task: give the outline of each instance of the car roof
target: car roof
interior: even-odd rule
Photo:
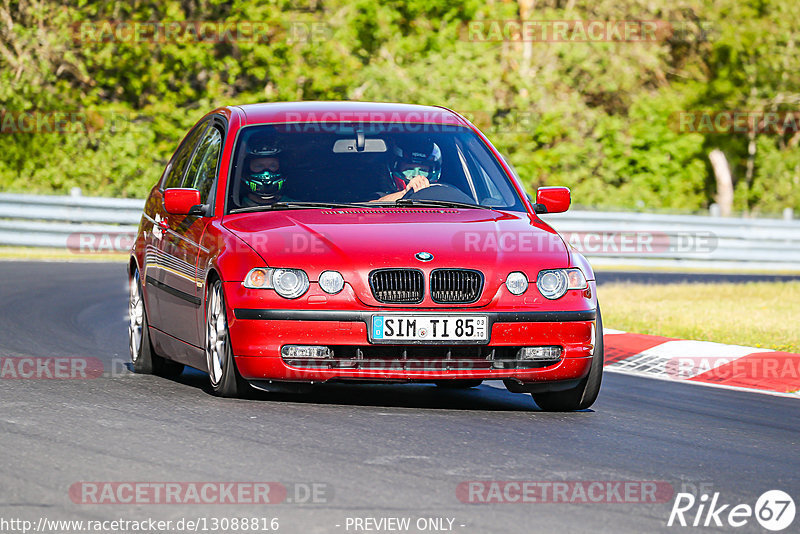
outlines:
[[[313,101],[315,102],[289,102],[263,103],[234,106],[244,113],[243,126],[247,125],[268,123],[303,122],[382,122],[405,123],[430,123],[452,125],[468,125],[459,115],[443,107],[394,103],[354,102],[347,101],[329,102]]]

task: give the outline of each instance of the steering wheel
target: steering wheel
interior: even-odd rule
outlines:
[[[472,204],[476,204],[476,201],[456,187],[445,183],[435,183],[427,187],[418,191],[410,190],[401,198],[410,199],[448,201]]]

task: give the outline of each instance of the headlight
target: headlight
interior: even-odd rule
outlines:
[[[304,271],[296,269],[275,269],[272,274],[272,283],[276,292],[283,297],[289,299],[294,299],[304,294],[309,289],[309,282],[308,277]]]
[[[343,290],[344,284],[343,276],[338,271],[323,271],[319,277],[319,284],[323,291],[330,294],[336,294]]]
[[[515,295],[520,295],[526,291],[528,287],[529,283],[526,275],[520,272],[513,272],[508,275],[506,282],[506,286],[509,291],[510,292]]]
[[[287,269],[255,268],[250,271],[244,280],[243,285],[248,288],[255,289],[273,289],[281,296],[288,299],[293,299],[301,296],[309,289],[309,282],[307,274],[303,271],[298,269]]]
[[[560,298],[570,289],[585,289],[589,286],[584,275],[580,269],[572,268],[574,269],[566,269],[544,270],[539,272],[537,279],[537,286],[541,294],[545,297],[552,300]]]

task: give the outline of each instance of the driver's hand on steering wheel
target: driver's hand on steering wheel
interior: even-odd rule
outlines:
[[[405,193],[412,189],[415,192],[428,187],[431,185],[428,179],[421,175],[417,175],[411,179],[405,188],[403,193]]]
[[[411,179],[404,189],[393,193],[387,194],[374,201],[385,201],[394,202],[403,197],[411,191],[416,192],[431,186],[430,182],[425,176],[417,175]]]

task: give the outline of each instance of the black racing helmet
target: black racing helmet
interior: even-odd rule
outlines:
[[[248,145],[247,151],[247,155],[254,158],[273,157],[277,158],[282,151],[281,146],[272,139],[258,141],[256,140],[251,141]]]
[[[395,143],[393,149],[395,157],[390,169],[393,177],[401,179],[407,182],[416,175],[426,176],[431,183],[438,181],[441,173],[442,161],[441,152],[437,144],[429,138],[423,137],[413,137]]]
[[[242,175],[242,196],[254,196],[263,204],[274,202],[280,198],[285,179],[280,170],[276,171],[265,170],[260,172],[254,172],[250,170],[251,163],[255,160],[263,158],[278,158],[282,151],[281,147],[275,143],[270,141],[251,143],[248,147]]]

